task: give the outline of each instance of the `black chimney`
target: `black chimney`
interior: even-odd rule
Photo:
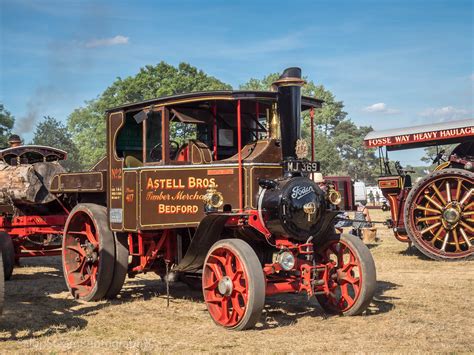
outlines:
[[[296,67],[285,69],[277,81],[272,84],[278,88],[277,100],[279,119],[280,117],[281,140],[283,160],[287,160],[296,159],[296,154],[295,150],[297,140],[301,138],[301,88],[305,82],[301,76],[301,69]]]

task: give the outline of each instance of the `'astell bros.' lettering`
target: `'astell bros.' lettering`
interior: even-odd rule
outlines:
[[[186,204],[186,202],[198,201],[203,199],[204,193],[205,192],[197,190],[202,190],[216,184],[215,178],[204,178],[188,177],[187,179],[175,178],[157,178],[153,179],[151,177],[147,179],[146,187],[147,191],[146,196],[146,201],[155,201],[160,202],[173,201],[180,201],[184,204],[171,204],[159,203],[157,207],[157,212],[160,214],[196,214],[199,210],[199,206],[195,204]],[[179,190],[174,193],[168,193],[173,190]]]

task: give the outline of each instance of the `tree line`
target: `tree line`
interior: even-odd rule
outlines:
[[[105,155],[106,143],[106,125],[104,112],[108,109],[128,103],[194,91],[221,90],[231,90],[231,86],[187,63],[181,63],[176,67],[161,61],[156,65],[148,65],[140,69],[137,74],[123,79],[119,77],[96,98],[86,102],[83,106],[76,109],[70,114],[65,125],[54,117],[46,116],[36,126],[33,139],[30,143],[56,147],[68,151],[68,160],[63,163],[68,170],[86,169],[92,166]],[[303,89],[303,95],[315,97],[324,101],[322,108],[315,111],[314,119],[315,125],[315,159],[321,162],[322,171],[326,175],[348,175],[355,179],[373,183],[379,173],[377,158],[373,149],[366,149],[363,145],[363,137],[373,129],[369,126],[357,126],[344,110],[344,101],[338,101],[334,95],[322,85],[318,85],[308,78],[304,78],[307,82]],[[0,146],[5,147],[14,126],[15,117],[0,103]],[[242,85],[239,89],[256,90],[269,90],[272,82],[278,78],[279,73],[272,73],[261,79],[252,78]],[[310,141],[310,115],[306,111],[303,115],[302,135],[305,140]]]

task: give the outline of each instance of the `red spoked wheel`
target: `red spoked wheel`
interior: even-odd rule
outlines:
[[[472,199],[474,192],[474,173],[460,169],[447,169],[433,172],[415,185],[408,196],[405,207],[405,219],[406,229],[412,242],[424,255],[436,260],[461,260],[474,258],[474,203]]]
[[[84,203],[76,206],[71,212],[65,226],[62,252],[63,272],[69,290],[75,298],[87,301],[95,301],[104,298],[111,284],[114,267],[115,249],[114,236],[108,227],[106,208],[99,205]]]
[[[361,314],[369,305],[373,297],[376,286],[376,271],[374,262],[371,253],[365,244],[358,238],[350,234],[332,235],[323,246],[317,250],[317,261],[323,263],[332,263],[333,267],[329,274],[329,281],[328,279],[329,291],[327,294],[321,294],[317,295],[317,300],[325,311],[349,316]]]
[[[204,265],[202,280],[204,298],[209,312],[215,323],[226,328],[236,330],[243,330],[253,327],[258,320],[264,307],[265,297],[265,280],[261,265],[257,256],[251,247],[242,240],[232,239],[225,239],[215,243],[208,253]]]

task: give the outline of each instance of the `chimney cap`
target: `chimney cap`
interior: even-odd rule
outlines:
[[[302,75],[301,68],[297,67],[291,67],[286,69],[285,69],[281,75],[280,76],[278,80],[272,83],[272,86],[278,87],[283,86],[303,86],[306,82],[302,79]]]
[[[301,78],[301,68],[297,67],[289,67],[291,68],[286,68],[280,76],[279,79],[288,78]]]

